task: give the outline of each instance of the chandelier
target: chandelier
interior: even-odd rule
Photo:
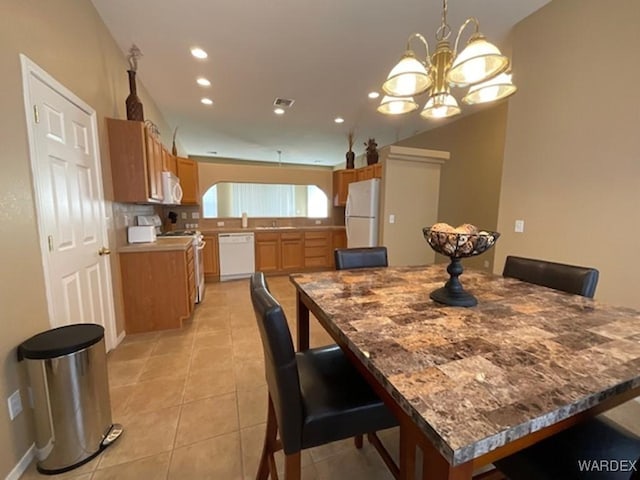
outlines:
[[[420,33],[414,33],[408,38],[406,50],[398,63],[390,72],[382,87],[386,94],[377,109],[380,113],[392,115],[408,113],[417,110],[419,105],[412,97],[428,92],[428,99],[421,113],[422,117],[429,119],[445,118],[459,114],[461,110],[457,100],[451,93],[451,87],[470,87],[461,102],[471,105],[491,102],[505,98],[515,93],[517,89],[511,80],[510,60],[505,56],[479,32],[479,21],[473,17],[468,18],[461,26],[456,37],[453,50],[450,45],[451,28],[447,22],[447,0],[443,0],[442,22],[436,33],[437,43],[435,53],[430,55],[428,42]],[[469,39],[464,49],[458,54],[458,45],[464,29],[471,24],[475,24],[475,31]],[[426,60],[419,60],[410,46],[413,39],[419,39],[426,48]]]

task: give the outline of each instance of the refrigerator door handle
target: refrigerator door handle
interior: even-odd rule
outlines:
[[[351,199],[351,195],[348,195],[347,198],[345,209],[345,216],[348,217],[350,216],[350,209]]]
[[[349,236],[350,238],[349,231],[349,221],[350,217],[349,216],[345,216],[345,231],[347,240],[347,244],[348,246]]]

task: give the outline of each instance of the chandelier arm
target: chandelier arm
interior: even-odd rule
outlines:
[[[468,17],[465,21],[460,27],[455,41],[453,53],[454,57],[457,56],[458,50],[459,41],[464,30],[470,23],[475,23],[475,33],[479,33],[479,21],[474,17]]]
[[[431,65],[430,54],[429,46],[427,41],[424,36],[419,33],[413,33],[409,38],[407,41],[407,50],[411,50],[410,45],[411,41],[415,38],[417,38],[424,44],[426,51],[426,62],[421,62],[425,64],[423,65],[429,66]]]

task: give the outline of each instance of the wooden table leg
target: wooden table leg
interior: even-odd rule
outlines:
[[[309,350],[309,310],[302,300],[300,291],[296,291],[296,298],[297,299],[296,306],[297,330],[297,351]]]
[[[400,429],[399,461],[400,475],[400,480],[416,480],[416,447],[420,448],[422,452],[422,480],[471,480],[473,475],[473,461],[453,467],[448,462],[423,434],[406,414],[399,417]]]
[[[416,456],[416,449],[417,443],[415,435],[415,429],[410,425],[411,419],[404,415],[402,415],[403,418],[399,419],[400,426],[399,451],[399,460],[400,480],[415,480]]]
[[[423,469],[422,476],[423,480],[471,480],[473,476],[473,463],[472,461],[453,467],[429,441],[427,444],[421,445],[423,456]]]

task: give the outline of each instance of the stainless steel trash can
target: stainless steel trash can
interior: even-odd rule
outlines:
[[[36,437],[37,470],[45,474],[57,474],[73,469],[91,460],[122,434],[122,425],[112,424],[103,327],[95,324],[74,324],[39,333],[24,342],[18,348],[18,358],[26,362],[33,395]]]

